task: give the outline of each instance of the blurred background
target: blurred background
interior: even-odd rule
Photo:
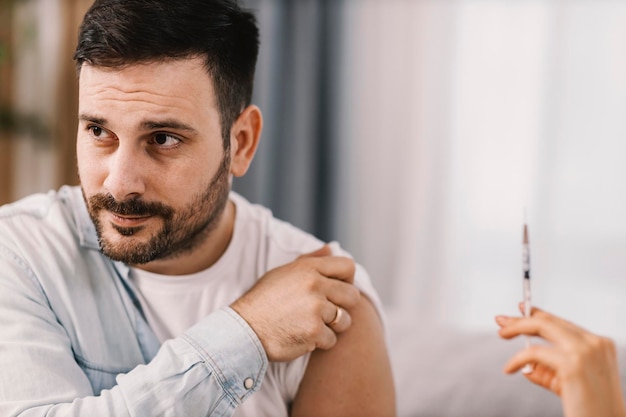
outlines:
[[[269,206],[276,215],[327,240],[337,240],[366,267],[390,312],[414,318],[416,324],[435,323],[472,331],[495,331],[494,314],[517,314],[516,305],[522,296],[522,226],[526,217],[530,232],[533,302],[598,332],[626,342],[626,241],[626,2],[617,0],[297,0],[247,0],[242,3],[256,12],[262,34],[254,101],[264,111],[265,127],[258,155],[248,175],[235,183],[235,189],[253,201]],[[72,58],[78,23],[91,0],[0,0],[0,203],[77,182],[74,151],[76,124],[76,80]]]

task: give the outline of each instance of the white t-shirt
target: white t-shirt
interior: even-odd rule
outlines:
[[[168,276],[151,273],[135,268],[131,269],[131,278],[139,293],[139,298],[148,322],[161,342],[179,335],[208,314],[235,301],[269,270],[293,261],[300,255],[320,248],[323,244],[319,240],[287,223],[273,217],[271,211],[262,206],[252,204],[232,191],[229,198],[235,203],[236,211],[233,235],[228,247],[222,257],[208,269],[194,274],[181,276]],[[259,390],[234,412],[234,417],[253,417],[260,416],[287,417],[289,413],[288,407],[293,401],[305,372],[310,353],[290,362],[270,362],[265,377]],[[382,318],[381,304],[366,272],[361,266],[357,265],[354,284],[373,302]],[[335,255],[348,255],[334,242],[331,246]]]

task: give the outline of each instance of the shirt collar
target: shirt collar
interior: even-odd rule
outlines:
[[[94,225],[89,215],[86,204],[84,200],[80,186],[65,186],[60,189],[61,198],[66,200],[71,210],[76,226],[76,230],[79,238],[79,242],[81,246],[89,249],[100,250],[100,246],[97,233]]]

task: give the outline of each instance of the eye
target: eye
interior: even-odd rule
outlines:
[[[166,133],[158,133],[154,135],[154,141],[157,145],[165,147],[174,147],[179,144],[181,140],[174,136]]]
[[[109,132],[105,129],[99,126],[95,125],[88,125],[86,129],[90,134],[93,137],[99,140],[105,139],[109,137],[110,136]]]

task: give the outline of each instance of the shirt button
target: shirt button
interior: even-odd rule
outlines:
[[[251,378],[246,378],[244,381],[244,387],[249,390],[254,387],[254,380]]]

